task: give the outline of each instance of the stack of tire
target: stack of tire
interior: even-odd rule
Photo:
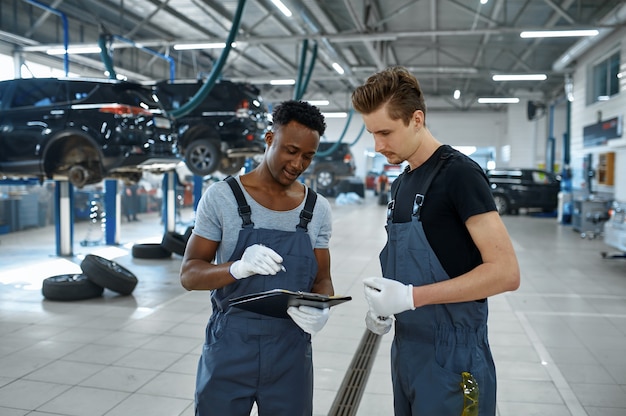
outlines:
[[[160,243],[148,243],[134,244],[132,248],[132,255],[134,258],[149,259],[161,259],[170,258],[173,253],[183,257],[187,242],[192,234],[193,226],[189,226],[183,234],[172,231],[165,232]]]
[[[134,274],[114,261],[89,253],[83,260],[80,265],[82,273],[78,274],[67,274],[54,276],[44,279],[42,287],[42,294],[46,299],[60,301],[84,300],[102,296],[104,290],[108,289],[122,295],[130,295],[136,287],[138,280]]]

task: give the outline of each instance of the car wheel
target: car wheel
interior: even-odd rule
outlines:
[[[333,185],[335,178],[334,172],[326,170],[321,170],[323,171],[319,171],[316,175],[316,184],[319,190],[320,189],[327,189],[329,188]]]
[[[506,197],[502,195],[496,195],[495,194],[494,199],[496,205],[497,211],[500,215],[504,215],[508,213],[509,211],[509,203]]]
[[[161,244],[166,250],[177,254],[183,256],[185,251],[186,245],[186,241],[183,235],[172,231],[169,231],[164,234]]]
[[[225,157],[221,159],[220,164],[219,171],[227,175],[233,175],[237,173],[244,167],[246,158],[244,157],[237,157],[233,158]]]
[[[88,254],[83,260],[80,265],[83,272],[93,283],[124,295],[130,295],[138,283],[137,277],[131,272],[115,262],[93,254]]]
[[[186,147],[184,156],[186,165],[192,173],[198,176],[206,176],[214,172],[218,167],[222,158],[219,144],[214,140],[203,139],[193,141]]]
[[[172,253],[164,247],[159,243],[137,243],[132,246],[132,255],[134,258],[151,259],[161,259],[170,258]]]
[[[66,274],[49,277],[45,279],[42,284],[42,293],[45,298],[51,300],[64,301],[81,300],[94,298],[102,295],[104,288],[90,281],[86,275],[82,274]]]
[[[83,188],[87,183],[90,175],[88,170],[84,167],[80,165],[75,165],[70,168],[68,172],[68,178],[69,182],[77,188]]]

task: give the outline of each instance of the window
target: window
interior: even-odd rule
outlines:
[[[618,76],[620,65],[620,52],[618,51],[594,65],[591,70],[591,75],[590,86],[587,99],[589,105],[590,104],[596,102],[609,100],[611,96],[613,96],[619,93],[619,80]]]

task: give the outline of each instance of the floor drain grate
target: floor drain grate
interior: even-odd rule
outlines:
[[[352,360],[329,412],[327,416],[349,416],[356,415],[357,410],[379,346],[381,336],[375,334],[366,329],[364,334]]]

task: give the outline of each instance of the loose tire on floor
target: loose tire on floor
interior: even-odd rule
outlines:
[[[183,240],[185,241],[185,245],[187,243],[192,234],[194,227],[195,226],[189,226],[183,234]]]
[[[90,281],[86,275],[82,274],[64,274],[45,278],[42,284],[42,294],[46,299],[58,301],[69,301],[89,299],[101,296],[104,290],[104,288]]]
[[[83,260],[80,265],[83,272],[88,277],[90,281],[100,286],[124,295],[130,295],[138,283],[137,277],[131,272],[114,261],[92,254],[88,254]]]
[[[183,257],[186,246],[186,242],[183,235],[175,232],[169,231],[164,234],[161,244],[165,249],[177,254]]]
[[[168,250],[159,243],[139,243],[133,245],[131,253],[134,258],[151,259],[162,259],[171,257],[172,252]]]

